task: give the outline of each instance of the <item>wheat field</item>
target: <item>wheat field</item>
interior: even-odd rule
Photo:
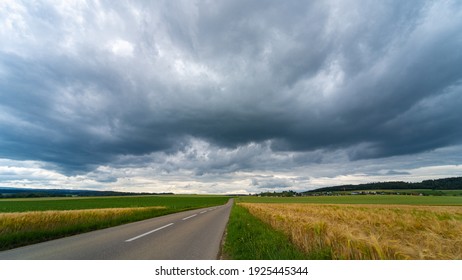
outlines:
[[[103,223],[109,220],[124,216],[128,216],[133,214],[167,208],[160,206],[156,206],[154,207],[120,208],[98,209],[73,210],[55,211],[37,211],[13,213],[0,213],[0,236],[21,232],[52,231],[58,228],[69,227],[84,224]]]
[[[384,260],[397,259],[411,259],[415,260],[430,259],[462,259],[462,206],[422,206],[390,205],[336,205],[314,204],[282,204],[260,203],[239,203],[253,215],[288,235],[293,243],[306,252],[329,250],[332,259],[380,259]]]

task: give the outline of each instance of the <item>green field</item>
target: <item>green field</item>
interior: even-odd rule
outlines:
[[[264,203],[304,203],[327,204],[385,204],[408,205],[437,205],[458,206],[462,206],[462,196],[421,196],[399,195],[349,195],[347,196],[319,196],[297,197],[258,197],[254,196],[242,197],[237,198],[235,202]]]
[[[397,195],[395,194],[404,195],[419,195],[421,194],[425,196],[462,196],[462,190],[444,190],[422,189],[373,189],[369,190],[362,190],[354,191],[350,190],[342,191],[335,191],[331,192],[331,195],[349,195],[353,192],[375,193],[382,195]],[[325,195],[325,192],[318,192],[319,195]],[[312,196],[315,193],[311,193]]]
[[[100,197],[78,198],[43,198],[21,199],[4,199],[0,200],[0,213],[35,211],[60,210],[104,209],[107,208],[128,208],[141,207],[164,206],[168,209],[177,210],[181,210],[205,207],[217,205],[226,203],[229,197],[223,196],[177,195],[168,195],[162,196],[141,196],[119,197]]]
[[[4,250],[76,234],[109,227],[182,211],[225,204],[230,198],[225,196],[203,196],[195,195],[183,196],[172,195],[168,196],[102,197],[80,198],[46,198],[24,199],[0,199],[0,250]]]

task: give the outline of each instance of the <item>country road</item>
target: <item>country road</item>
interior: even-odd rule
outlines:
[[[232,198],[226,205],[186,211],[141,221],[55,240],[0,252],[0,259],[18,259],[73,260],[110,260],[114,259],[125,260],[155,259],[170,260],[197,260],[216,259],[219,253],[222,238],[229,216],[233,202]]]

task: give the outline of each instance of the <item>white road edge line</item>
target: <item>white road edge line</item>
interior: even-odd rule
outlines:
[[[189,216],[182,219],[182,220],[186,220],[196,216],[198,215],[196,214]]]
[[[174,224],[175,223],[171,223],[169,224],[168,224],[159,228],[153,230],[137,236],[127,240],[124,241],[126,242],[130,242],[145,236],[147,235],[155,232],[170,226]]]

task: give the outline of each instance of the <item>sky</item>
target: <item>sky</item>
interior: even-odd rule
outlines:
[[[142,192],[204,193],[222,194],[293,190],[304,191],[327,186],[384,181],[416,182],[428,179],[462,176],[462,1],[270,1],[227,0],[217,1],[196,0],[172,1],[29,1],[1,0],[0,5],[0,186],[13,187],[85,189]]]

